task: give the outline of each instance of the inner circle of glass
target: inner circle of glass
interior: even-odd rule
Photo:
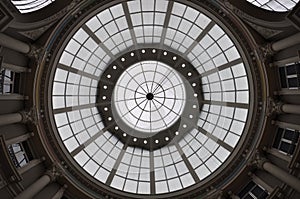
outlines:
[[[119,119],[121,119],[131,128],[141,132],[150,133],[158,132],[166,129],[174,124],[179,119],[184,108],[185,107],[186,99],[185,87],[181,77],[176,70],[161,62],[155,61],[143,61],[135,64],[126,69],[119,78],[114,89],[114,99],[113,104],[115,105]]]
[[[228,164],[229,158],[238,148],[239,143],[247,128],[253,103],[250,99],[252,82],[249,67],[229,29],[224,29],[224,25],[219,21],[215,21],[211,13],[193,5],[191,1],[133,0],[114,4],[85,19],[80,26],[66,43],[55,66],[51,97],[52,112],[58,135],[59,141],[76,163],[78,169],[85,173],[87,178],[94,178],[103,189],[113,190],[119,193],[141,194],[149,196],[172,193],[192,186],[196,187],[211,176],[217,175],[224,164]],[[196,91],[186,101],[186,106],[199,111],[197,116],[189,114],[182,121],[180,128],[189,130],[184,134],[177,132],[169,132],[179,139],[153,151],[137,146],[129,146],[107,129],[96,99],[103,98],[98,85],[102,85],[104,90],[114,89],[115,85],[110,82],[115,76],[104,77],[108,83],[104,85],[99,83],[106,69],[122,54],[131,53],[131,49],[136,49],[135,54],[157,54],[158,51],[147,50],[158,48],[162,50],[171,50],[158,55],[168,57],[171,51],[179,55],[189,62],[198,75],[192,71],[187,71],[185,76],[190,77],[189,81],[193,91],[194,79],[201,80],[201,92]],[[153,98],[147,91],[147,86],[151,86],[152,79],[145,81],[141,75],[142,83],[137,86],[133,86],[133,98],[140,98],[149,104],[156,105],[158,110],[168,103],[163,101],[157,96],[162,96],[165,101],[170,94],[166,92],[166,88],[157,81],[153,84],[157,91],[152,90]],[[109,112],[112,103],[118,103],[118,99],[110,100],[106,95],[105,102],[106,106],[101,111]],[[178,57],[169,57],[173,64],[185,70],[187,67],[181,63]],[[132,126],[138,126],[145,131],[158,130],[154,127],[146,127],[136,122],[131,122]],[[201,93],[201,106],[189,102],[194,97]],[[139,109],[145,109],[144,113],[148,114],[152,109],[144,107],[140,103],[133,100],[132,105],[139,104]],[[184,100],[177,100],[170,103],[182,109]],[[163,137],[155,140],[151,144],[162,143],[170,137]],[[179,98],[184,98],[184,90],[179,94],[174,90],[171,94]],[[174,81],[169,81],[174,85],[181,81],[175,78],[179,76],[174,72]],[[161,63],[153,61],[165,70],[173,71]],[[197,120],[195,126],[189,126],[191,118]],[[132,68],[141,69],[141,62]],[[141,138],[136,142],[146,143]],[[164,128],[164,125],[158,125],[158,129]],[[113,71],[123,67],[118,65]],[[113,129],[120,130],[116,124]],[[129,104],[125,111],[131,109]],[[160,70],[154,70],[159,75]],[[109,119],[115,119],[112,115]],[[164,117],[158,116],[159,120]],[[119,96],[125,98],[123,94]]]

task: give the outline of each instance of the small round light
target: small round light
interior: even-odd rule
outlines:
[[[188,75],[189,77],[193,75],[192,74],[191,72],[188,72]]]
[[[135,54],[132,52],[129,54],[133,57]]]
[[[175,55],[173,58],[174,62],[177,58]]]
[[[165,137],[165,141],[169,141],[169,137]]]
[[[155,140],[155,143],[158,144],[159,142],[159,140]]]
[[[108,87],[105,85],[102,87],[106,90]]]
[[[177,131],[176,130],[175,135],[179,135],[179,132]]]
[[[104,107],[104,111],[108,111],[108,108],[106,107]]]
[[[192,83],[192,86],[195,87],[196,85],[196,83]]]
[[[189,118],[192,119],[193,117],[193,115],[189,115]]]
[[[183,128],[187,128],[187,125],[185,124],[183,124]]]
[[[117,66],[114,65],[113,68],[115,71],[117,68]]]
[[[147,140],[142,141],[145,143],[143,144],[147,144]]]
[[[140,51],[144,54],[146,51],[143,49]]]
[[[137,138],[133,138],[133,142],[136,142],[137,140]]]
[[[120,128],[117,126],[115,126],[115,130],[118,130]]]
[[[153,48],[152,53],[156,53],[156,49],[154,49]]]
[[[105,100],[106,100],[106,96],[103,96],[102,99]]]
[[[197,105],[193,105],[193,108],[196,109],[197,107]]]
[[[109,75],[108,73],[107,78],[110,79],[111,77],[110,73]]]
[[[125,60],[124,56],[123,58],[122,56],[121,61],[124,62]]]
[[[181,65],[183,69],[184,68],[185,68],[186,65],[184,63]]]
[[[108,117],[108,121],[111,121],[112,119],[112,117]]]
[[[165,50],[163,53],[164,57],[165,56],[168,54]]]
[[[197,97],[199,95],[196,93],[194,93],[194,97]]]
[[[126,137],[128,135],[125,133],[123,133],[123,137]]]

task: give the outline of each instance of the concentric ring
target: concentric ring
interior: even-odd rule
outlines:
[[[113,103],[115,104],[119,117],[126,122],[126,124],[136,130],[148,133],[155,133],[166,129],[173,125],[180,117],[184,109],[186,101],[185,86],[179,74],[169,66],[161,62],[155,61],[142,61],[131,66],[124,71],[117,82],[114,91],[114,96]]]

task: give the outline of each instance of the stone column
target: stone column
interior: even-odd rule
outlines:
[[[15,113],[6,114],[0,115],[0,126],[12,124],[17,123],[24,123],[30,121],[34,122],[38,119],[37,118],[36,114],[33,109],[27,112],[25,111],[22,111]]]
[[[300,180],[294,176],[282,169],[271,163],[270,161],[263,157],[258,156],[255,162],[256,164],[259,168],[264,170],[280,180],[294,189],[299,192],[300,192]]]
[[[25,100],[29,99],[28,96],[26,96],[18,94],[0,94],[0,101],[3,100]]]
[[[67,188],[67,185],[66,184],[62,186],[55,194],[51,199],[61,199],[64,193]]]
[[[298,33],[296,34],[291,36],[275,42],[271,45],[272,50],[274,51],[278,51],[288,48],[292,46],[300,43],[300,33]]]
[[[40,158],[42,159],[36,159],[32,160],[22,167],[18,168],[17,169],[18,173],[22,175],[23,174],[29,170],[43,162],[45,159],[45,157]]]
[[[3,68],[8,69],[12,71],[18,73],[22,73],[29,72],[32,70],[26,67],[16,65],[7,63],[4,63],[3,61],[2,66]]]
[[[31,46],[30,45],[26,43],[11,37],[3,33],[0,33],[0,45],[5,47],[16,51],[21,53],[28,54],[30,52],[31,48]]]
[[[282,104],[281,107],[281,111],[284,113],[299,114],[300,114],[300,105],[288,104]]]
[[[300,114],[300,105],[292,104],[287,104],[281,101],[278,101],[271,98],[268,98],[268,106],[267,108],[269,113],[268,114],[270,115],[274,113],[281,114],[285,113],[296,114]]]
[[[15,123],[18,123],[23,121],[23,114],[21,113],[10,113],[12,114],[8,114],[0,115],[0,126],[7,125]]]
[[[51,182],[51,177],[48,175],[44,175],[41,177],[36,181],[28,187],[16,197],[14,198],[17,199],[30,199],[34,196],[39,192]]]
[[[47,171],[47,172],[36,181],[24,190],[17,196],[16,195],[15,199],[30,199],[33,197],[49,184],[55,180],[58,175],[58,173],[55,166],[52,169]]]
[[[31,137],[35,135],[34,134],[32,131],[31,133],[27,133],[23,135],[18,136],[7,140],[5,140],[6,145],[9,145],[22,142],[27,140]]]

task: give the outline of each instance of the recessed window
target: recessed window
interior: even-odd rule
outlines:
[[[0,72],[0,94],[8,94],[19,93],[20,91],[20,86],[21,86],[20,82],[21,74],[19,73],[14,72],[8,69],[3,68]]]
[[[263,188],[259,185],[258,185],[252,181],[250,181],[242,190],[238,195],[241,199],[255,198],[260,199],[266,199],[269,195],[269,193]]]
[[[281,86],[282,88],[291,89],[299,89],[300,87],[300,63],[293,63],[285,66],[279,67],[279,71]]]
[[[277,149],[283,153],[289,155],[293,155],[293,154],[298,143],[299,137],[299,132],[295,130],[291,129],[287,129],[279,128],[278,127],[275,139],[273,145],[273,147]]]
[[[29,161],[33,159],[32,155],[30,151],[29,145],[28,145],[27,141],[24,141],[24,142],[12,144],[8,146],[8,151],[13,162],[16,168],[19,168],[25,166]]]

